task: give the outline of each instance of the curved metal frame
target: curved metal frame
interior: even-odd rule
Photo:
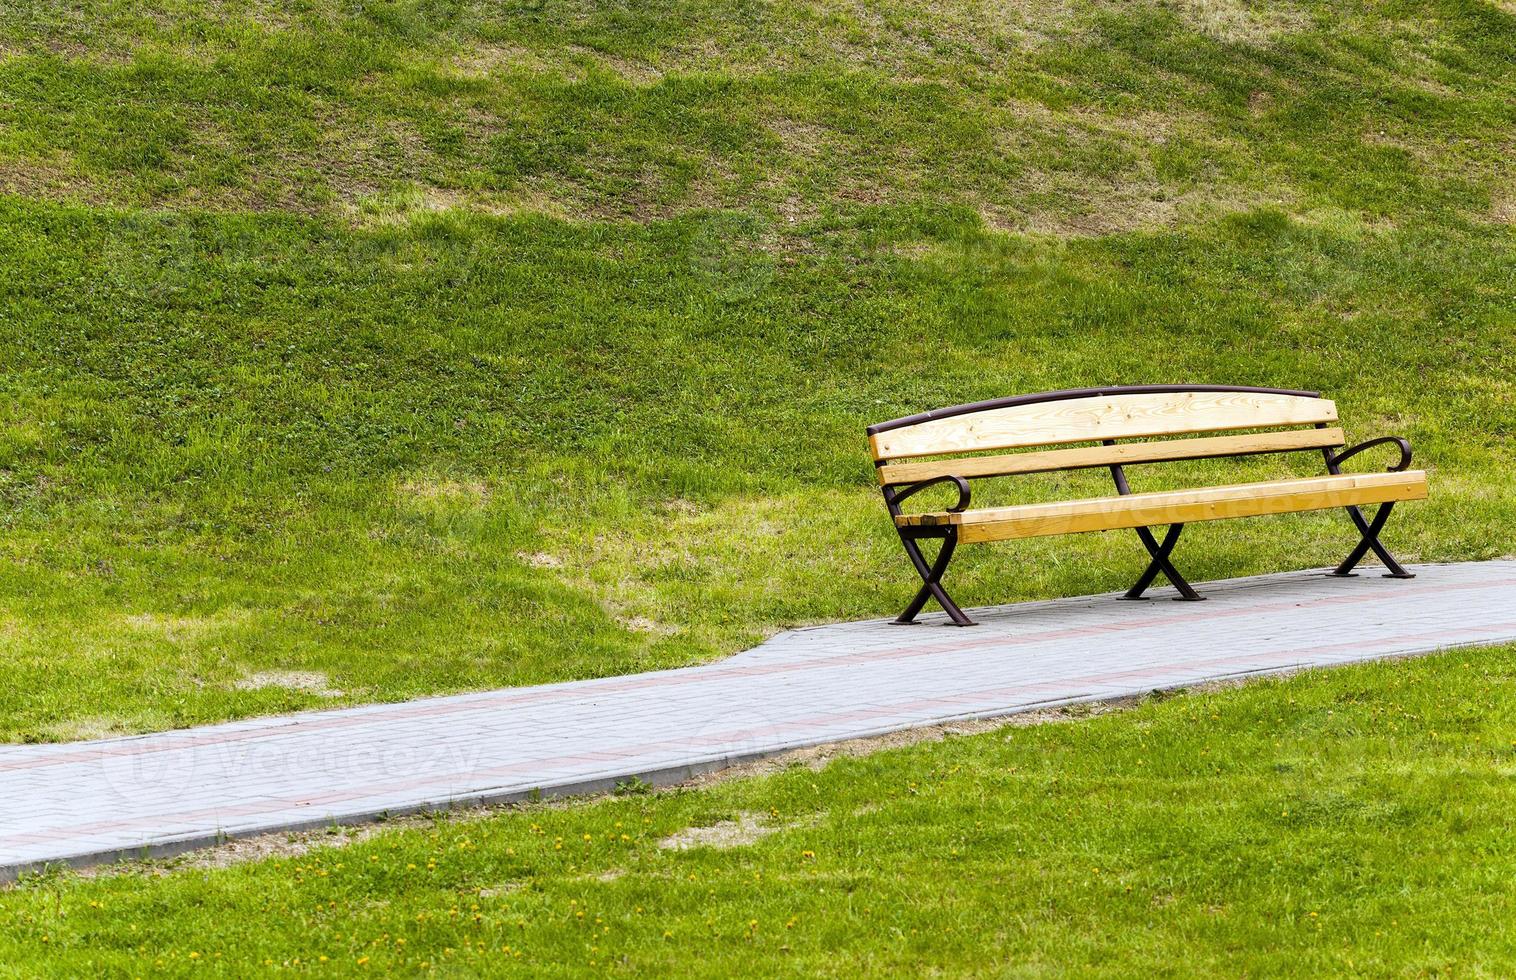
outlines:
[[[951,475],[937,477],[916,483],[905,485],[905,489],[895,490],[891,487],[886,487],[884,491],[887,506],[894,517],[900,514],[899,502],[922,490],[944,483],[951,482],[955,484],[959,492],[959,499],[954,505],[947,508],[947,512],[961,512],[967,508],[971,499],[971,489],[965,478]]]
[[[942,577],[958,545],[958,525],[904,527],[896,524],[897,534],[923,583],[894,624],[911,625],[929,599],[936,599],[953,623],[960,626],[975,625],[942,587]],[[947,407],[868,426],[869,436],[937,419],[1011,406],[1116,394],[1142,394],[1195,391],[1260,393],[1319,398],[1320,392],[1262,387],[1214,385],[1146,385],[1076,389],[1015,396]],[[1133,529],[1151,558],[1149,564],[1123,598],[1140,599],[1161,573],[1180,594],[1175,598],[1194,602],[1204,599],[1176,569],[1170,558],[1185,525],[1169,524],[1160,541],[1150,526]],[[1388,578],[1413,578],[1378,538],[1393,509],[1393,501],[1380,504],[1370,519],[1354,504],[1345,508],[1360,534],[1360,541],[1330,575],[1347,576],[1371,549],[1389,570]],[[901,516],[900,502],[929,487],[954,483],[960,496],[949,512],[962,512],[970,505],[971,493],[967,478],[951,475],[908,484],[884,485],[883,496],[892,520]],[[1404,471],[1411,463],[1411,448],[1405,437],[1379,437],[1335,453],[1329,448],[1321,449],[1329,474],[1341,474],[1340,464],[1368,449],[1393,443],[1401,449],[1401,459],[1387,470]],[[1118,494],[1129,495],[1132,491],[1122,465],[1109,466]],[[919,541],[936,538],[942,542],[936,555],[930,562],[921,551]],[[886,466],[887,460],[875,460],[875,466]],[[1114,445],[1116,440],[1103,440],[1104,445]]]

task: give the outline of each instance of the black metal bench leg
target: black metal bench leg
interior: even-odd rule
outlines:
[[[1407,579],[1415,577],[1414,573],[1409,573],[1377,537],[1390,516],[1394,501],[1380,504],[1372,520],[1366,519],[1359,507],[1351,505],[1345,508],[1361,535],[1360,541],[1330,575],[1343,577],[1354,575],[1353,570],[1371,548],[1388,570],[1384,577]]]
[[[1161,544],[1154,536],[1150,528],[1140,527],[1135,529],[1140,539],[1152,557],[1150,563],[1134,585],[1121,598],[1132,600],[1143,599],[1143,594],[1152,584],[1161,571],[1180,594],[1177,599],[1188,601],[1201,601],[1206,598],[1199,594],[1177,570],[1168,558],[1183,531],[1184,524],[1171,524],[1168,528]]]
[[[1184,524],[1169,524],[1161,545],[1155,537],[1149,527],[1135,528],[1138,537],[1151,556],[1151,562],[1134,585],[1121,597],[1130,600],[1139,600],[1144,598],[1143,594],[1161,571],[1179,593],[1178,599],[1189,601],[1202,601],[1205,597],[1200,595],[1176,570],[1168,557],[1178,540]],[[1125,496],[1132,492],[1122,465],[1114,465],[1109,468],[1119,495]],[[1115,445],[1114,440],[1106,439],[1101,442],[1107,446]]]
[[[956,548],[957,542],[957,531],[952,529],[942,539],[942,544],[934,560],[929,564],[923,555],[916,539],[902,535],[901,540],[906,551],[922,580],[923,584],[906,608],[893,622],[898,625],[911,625],[928,600],[934,597],[955,625],[962,626],[976,625],[951,598],[941,584],[941,578]]]

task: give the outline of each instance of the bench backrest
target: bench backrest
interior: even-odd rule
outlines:
[[[1101,388],[1025,395],[940,409],[870,426],[868,433],[881,484],[888,486],[953,475],[969,478],[1139,463],[1325,448],[1344,445],[1342,429],[1328,425],[1337,420],[1336,404],[1314,392],[1250,387],[1167,385]],[[1103,443],[1092,446],[944,460],[902,461],[930,457],[1053,446],[1076,443]],[[1285,429],[1206,438],[1162,438],[1245,429]],[[1117,440],[1146,440],[1111,444]]]

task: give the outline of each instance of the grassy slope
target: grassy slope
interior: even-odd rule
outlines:
[[[355,845],[215,870],[182,870],[158,879],[140,871],[87,880],[47,877],[0,895],[0,973],[31,976],[282,973],[496,975],[520,967],[551,976],[606,972],[652,975],[1228,975],[1509,976],[1516,967],[1512,898],[1516,647],[1320,672],[1216,693],[1170,697],[1127,712],[1065,724],[1013,728],[721,785],[704,791],[617,798],[384,833]],[[664,850],[660,839],[725,820],[749,820],[775,832],[743,847]]]
[[[1033,6],[736,2],[575,4],[15,4],[0,10],[0,212],[0,645],[9,683],[0,694],[0,733],[11,739],[62,738],[175,725],[328,702],[381,699],[679,664],[725,652],[789,623],[892,613],[911,586],[871,485],[861,426],[926,407],[1020,391],[1115,382],[1202,380],[1318,387],[1337,396],[1353,438],[1405,431],[1435,474],[1435,500],[1407,509],[1390,537],[1408,559],[1476,558],[1516,552],[1516,496],[1507,467],[1513,431],[1515,16],[1491,3]],[[1142,566],[1134,540],[1088,536],[966,552],[953,573],[960,600],[973,603],[1119,587]],[[1198,579],[1328,562],[1352,541],[1341,516],[1317,515],[1196,528],[1183,559]],[[1145,488],[1309,466],[1301,460],[1142,473]],[[1004,500],[1103,485],[1089,475],[1004,488]]]

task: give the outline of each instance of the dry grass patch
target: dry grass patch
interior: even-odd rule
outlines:
[[[81,174],[65,151],[56,151],[44,157],[22,156],[0,159],[0,193],[35,198],[83,204],[103,204],[109,202],[109,197],[87,177]]]
[[[140,613],[121,616],[117,621],[120,626],[133,633],[143,634],[172,643],[182,643],[196,641],[215,631],[240,623],[247,618],[247,611],[238,609],[230,609],[203,616],[176,615],[157,613]]]
[[[342,206],[347,217],[356,228],[370,229],[403,225],[432,216],[449,212],[464,212],[502,217],[527,213],[560,216],[553,203],[545,198],[527,195],[415,185],[396,190],[369,195],[345,201]]]
[[[646,88],[660,83],[666,77],[663,70],[645,61],[595,51],[579,46],[572,46],[567,50],[586,59],[599,68],[614,75],[629,86],[640,88]]]
[[[1264,46],[1284,35],[1300,31],[1310,26],[1310,17],[1306,12],[1287,4],[1275,2],[1265,4],[1243,0],[1172,0],[1172,7],[1187,25],[1200,32],[1223,42]]]
[[[767,127],[782,147],[784,151],[806,161],[815,161],[836,155],[843,149],[839,135],[826,127],[787,117],[778,117],[767,121]]]
[[[542,53],[523,46],[506,43],[481,42],[466,46],[441,62],[440,67],[442,73],[469,79],[483,79],[502,74],[514,72],[533,74],[561,73],[565,66],[555,58],[547,57]]]
[[[917,75],[938,75],[943,62],[966,53],[993,67],[1005,63],[1007,53],[1034,49],[1055,41],[1076,41],[1086,36],[1089,25],[1088,8],[1065,0],[976,0],[938,5],[924,0],[883,8],[866,0],[826,0],[815,7],[829,25],[827,55],[857,66],[890,71],[892,77],[904,81],[924,80]]]
[[[1178,193],[1154,179],[1091,181],[1069,173],[1038,173],[1029,174],[1023,186],[1027,194],[1046,203],[1018,209],[980,202],[977,209],[984,223],[995,230],[1060,238],[1091,237],[1169,227],[1183,222],[1211,219],[1226,213],[1242,213],[1262,207],[1288,207],[1292,201],[1281,189],[1272,194],[1224,188],[1199,188]]]
[[[482,479],[427,476],[416,476],[400,481],[397,491],[402,502],[457,506],[481,507],[488,503],[491,495],[489,486]]]
[[[1492,194],[1490,217],[1493,221],[1510,225],[1516,225],[1516,186],[1505,186],[1496,189]]]
[[[1062,237],[1088,237],[1160,228],[1265,206],[1287,206],[1290,198],[1281,187],[1267,193],[1210,181],[1189,188],[1161,179],[1155,159],[1163,146],[1184,132],[1206,132],[1211,122],[1201,115],[1150,111],[1117,115],[1086,106],[1055,110],[1033,101],[1008,106],[1005,123],[998,134],[1000,151],[1006,158],[1024,161],[1025,169],[1003,186],[971,191],[969,202],[989,227],[1000,231]],[[1064,153],[1049,153],[1049,136],[1054,133]],[[1266,97],[1257,101],[1258,112],[1267,104]]]

